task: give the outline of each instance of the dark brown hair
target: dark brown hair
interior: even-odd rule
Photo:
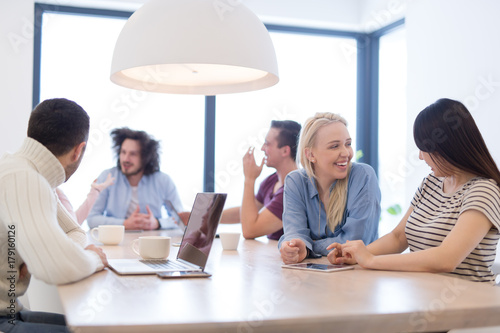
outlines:
[[[288,120],[280,121],[274,119],[271,123],[271,128],[279,129],[279,133],[277,137],[278,147],[289,146],[290,148],[290,155],[293,160],[296,161],[297,153],[298,141],[301,128],[300,124],[294,121]]]
[[[454,100],[442,98],[430,105],[420,112],[415,121],[413,130],[415,143],[421,151],[429,153],[438,166],[443,165],[438,161],[442,159],[451,165],[461,170],[496,181],[500,186],[500,172],[488,149],[480,132],[472,116],[465,106],[460,102]]]
[[[65,154],[73,148],[83,142],[87,142],[89,133],[90,118],[84,109],[76,103],[70,100],[62,98],[55,98],[46,100],[37,105],[31,113],[28,125],[27,136],[37,141],[43,145],[53,154],[57,157]]]
[[[110,133],[113,141],[113,145],[117,158],[117,166],[120,170],[120,159],[119,159],[121,147],[125,139],[135,140],[139,142],[141,149],[141,161],[144,168],[144,175],[149,175],[159,171],[160,169],[159,165],[160,165],[159,151],[160,147],[159,141],[155,140],[144,131],[136,131],[126,127],[115,129]]]

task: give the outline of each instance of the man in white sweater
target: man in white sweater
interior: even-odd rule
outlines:
[[[64,316],[58,314],[38,313],[24,310],[17,298],[25,293],[32,275],[49,284],[63,284],[80,280],[104,268],[107,264],[106,256],[101,249],[92,245],[86,246],[86,234],[66,211],[56,197],[55,188],[67,180],[78,168],[84,153],[89,133],[89,118],[86,112],[74,102],[64,99],[51,99],[40,103],[32,112],[29,120],[27,137],[19,150],[13,154],[6,154],[0,158],[0,331],[11,332],[69,332],[65,323]]]

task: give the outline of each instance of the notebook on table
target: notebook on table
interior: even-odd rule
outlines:
[[[207,261],[221,216],[227,195],[222,193],[198,193],[195,199],[176,259],[172,260],[167,259],[163,260],[125,259],[108,259],[109,267],[120,275],[143,274],[155,274],[161,272],[172,272],[203,271]]]

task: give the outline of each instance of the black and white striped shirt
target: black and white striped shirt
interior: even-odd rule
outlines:
[[[478,177],[473,178],[463,185],[461,189],[449,194],[443,192],[442,188],[444,178],[439,178],[431,174],[425,178],[415,194],[411,203],[413,210],[407,222],[405,232],[411,252],[439,246],[455,225],[460,215],[467,210],[476,210],[482,213],[489,219],[493,226],[487,234],[477,246],[451,274],[471,281],[495,283],[495,274],[491,271],[491,267],[494,262],[497,244],[500,236],[500,190],[494,180]]]

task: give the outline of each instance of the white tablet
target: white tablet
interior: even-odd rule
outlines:
[[[329,264],[307,263],[298,263],[296,264],[284,264],[283,263],[282,268],[288,268],[295,269],[310,270],[320,272],[334,272],[354,269],[354,266],[350,265],[337,265]]]

